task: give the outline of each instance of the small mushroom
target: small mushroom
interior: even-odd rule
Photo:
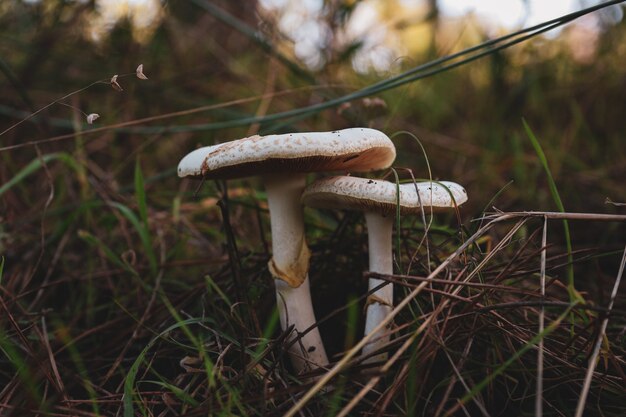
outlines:
[[[433,182],[409,183],[398,185],[392,182],[347,176],[337,176],[322,179],[310,184],[305,190],[302,196],[302,203],[307,206],[319,208],[357,210],[364,212],[368,231],[369,257],[369,271],[384,274],[393,274],[392,247],[392,238],[393,224],[397,207],[397,188],[400,192],[399,201],[401,214],[415,214],[421,211],[420,202],[425,208],[430,207],[435,210],[454,207],[467,201],[467,193],[463,187],[453,182]],[[365,335],[369,334],[389,313],[393,307],[393,285],[386,285],[373,293],[367,300]],[[362,349],[365,356],[383,347],[389,340],[389,332],[376,338]],[[370,291],[384,283],[383,280],[371,278],[368,283]],[[366,362],[378,362],[386,359],[386,352],[368,358]]]
[[[308,271],[310,253],[305,241],[303,216],[300,198],[306,183],[306,173],[325,171],[368,171],[389,167],[395,158],[395,149],[390,139],[380,131],[364,128],[354,128],[330,132],[298,133],[262,136],[254,136],[195,150],[183,158],[178,167],[178,175],[216,179],[230,179],[256,175],[261,175],[266,190],[270,215],[273,257],[269,262],[269,269],[275,280],[278,309],[283,331],[293,324],[295,331],[289,340],[293,340],[316,322],[311,301]],[[328,364],[327,356],[317,326],[301,336],[300,341],[291,345],[290,354],[294,368],[299,372]]]

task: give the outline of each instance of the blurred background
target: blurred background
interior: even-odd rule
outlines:
[[[1,183],[16,182],[3,192],[0,249],[13,242],[38,240],[41,209],[94,197],[97,193],[132,189],[132,175],[137,157],[141,157],[151,204],[164,209],[196,186],[177,179],[173,170],[182,156],[197,146],[217,143],[257,133],[336,129],[367,124],[393,135],[399,151],[396,167],[410,168],[416,178],[452,179],[466,186],[471,197],[462,214],[469,219],[494,206],[502,210],[557,210],[544,169],[521,123],[524,118],[542,146],[567,211],[623,213],[625,197],[626,155],[623,139],[626,41],[622,5],[616,5],[587,15],[521,43],[459,67],[392,88],[379,89],[352,100],[346,96],[418,66],[512,32],[601,2],[564,0],[550,2],[511,0],[502,1],[394,0],[334,1],[310,0],[210,1],[108,0],[14,0],[0,2],[0,76]],[[22,180],[14,176],[42,154],[66,153],[78,169],[58,161],[45,169],[35,168]],[[133,71],[141,63],[149,80],[136,79]],[[108,80],[117,73],[122,92],[112,89]],[[85,121],[91,112],[101,116],[90,126]],[[47,202],[52,180],[56,187],[53,201]],[[302,110],[294,117],[280,117],[280,113]],[[326,109],[306,109],[335,100]],[[595,232],[584,225],[584,237]]]
[[[399,152],[395,167],[410,169],[415,177],[451,180],[464,185],[470,197],[457,220],[453,214],[438,221],[442,231],[455,236],[457,228],[473,229],[485,209],[558,211],[546,171],[523,123],[524,119],[543,150],[565,211],[626,214],[626,99],[626,25],[621,4],[599,10],[526,41],[449,70],[433,67],[431,76],[390,87],[380,83],[426,63],[601,2],[578,0],[302,0],[1,0],[0,9],[0,251],[5,266],[0,268],[0,287],[6,300],[5,313],[31,332],[46,318],[63,372],[82,376],[70,397],[98,399],[119,393],[126,371],[153,334],[142,326],[158,329],[171,319],[165,303],[154,302],[153,288],[164,287],[178,312],[201,315],[220,303],[207,275],[233,300],[240,296],[230,279],[235,267],[225,245],[230,232],[240,252],[242,273],[251,284],[249,295],[264,320],[274,308],[270,281],[266,269],[269,228],[264,194],[255,178],[222,184],[177,179],[175,169],[180,159],[194,148],[261,133],[332,130],[367,125],[391,135]],[[362,221],[357,216],[308,213],[312,245],[318,255],[332,246],[335,257],[311,273],[314,282],[338,271],[349,275],[345,284],[336,281],[313,285],[316,298],[328,301],[319,310],[326,314],[359,292],[346,283],[364,283],[360,272],[367,261]],[[575,250],[609,253],[581,266],[576,282],[600,301],[605,301],[620,260],[613,255],[624,247],[624,223],[571,222],[571,236]],[[0,345],[16,364],[21,352],[32,367],[31,384],[27,373],[0,372],[0,400],[21,405],[20,382],[37,391],[35,358],[46,358],[46,350],[29,357],[27,348],[10,349],[9,341],[21,340],[8,324]],[[555,254],[566,251],[561,223],[555,223],[549,234]],[[229,198],[230,220],[225,224],[217,202]],[[351,344],[342,336],[330,342],[332,354]],[[172,355],[163,375],[175,374],[180,356]],[[343,333],[343,325],[323,325],[325,334]],[[236,335],[240,330],[226,311],[224,321]],[[337,247],[322,240],[332,232]],[[135,76],[140,63],[147,80]],[[86,123],[89,114],[100,115],[92,124]],[[443,243],[442,260],[452,244]]]
[[[103,83],[67,98],[0,136],[4,147],[87,129],[84,114],[97,113],[100,117],[93,127],[113,127],[94,135],[57,140],[40,145],[41,152],[76,151],[76,140],[92,171],[121,184],[137,154],[150,155],[145,174],[171,173],[180,156],[196,146],[215,143],[259,132],[333,129],[366,124],[390,133],[407,131],[417,136],[425,148],[435,178],[455,179],[471,189],[470,212],[480,211],[498,191],[513,181],[494,203],[501,209],[547,210],[552,208],[540,165],[520,122],[524,117],[543,146],[569,210],[615,211],[617,207],[605,204],[605,199],[624,201],[622,181],[625,176],[624,146],[621,141],[624,79],[623,7],[617,5],[588,15],[532,39],[459,68],[324,110],[260,123],[246,123],[246,118],[283,112],[339,97],[434,59],[599,2],[567,0],[550,2],[511,0],[495,2],[449,1],[375,1],[269,0],[238,2],[131,0],[60,1],[4,1],[0,4],[2,89],[0,121],[5,129],[46,105],[97,80],[107,80],[115,74],[131,73],[142,62],[149,81],[121,78],[122,93]],[[396,165],[413,169],[416,177],[428,177],[423,154],[406,134],[395,139],[401,151]],[[0,174],[4,183],[37,154],[32,145],[2,153],[3,165]],[[200,107],[243,99],[247,101],[202,112]],[[156,193],[175,189],[178,183],[171,174],[167,184],[161,183]],[[136,127],[114,128],[119,124],[135,120]],[[154,121],[136,122],[140,118],[156,116]],[[182,111],[191,111],[174,117],[168,114]]]

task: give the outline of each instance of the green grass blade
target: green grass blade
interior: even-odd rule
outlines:
[[[14,367],[18,377],[26,388],[30,396],[37,404],[43,404],[42,396],[38,387],[38,383],[30,369],[26,360],[22,356],[20,352],[21,351],[9,337],[5,334],[4,329],[0,326],[0,353],[5,356],[10,364]]]
[[[213,279],[210,275],[205,275],[205,277],[204,278],[207,286],[207,290],[211,290],[215,291],[218,295],[228,306],[232,306],[232,303],[228,296],[225,294],[219,286]]]
[[[117,266],[133,274],[134,275],[138,275],[137,271],[124,261],[100,239],[87,231],[83,230],[78,230],[78,236],[89,244],[102,250],[106,257],[110,261]]]
[[[207,382],[209,387],[212,388],[216,385],[215,381],[214,364],[208,356],[204,348],[204,345],[189,328],[186,322],[178,313],[165,294],[161,292],[161,299],[172,316],[177,322],[181,324],[180,328],[187,337],[193,344],[198,351],[200,356],[203,360],[207,376]]]
[[[207,374],[209,387],[216,388],[215,372],[213,371],[214,365],[205,350],[202,341],[199,340],[189,328],[189,325],[211,322],[211,319],[205,318],[194,318],[183,320],[181,318],[164,294],[161,293],[162,300],[176,321],[177,322],[170,326],[160,333],[149,342],[140,353],[131,367],[126,377],[124,384],[124,397],[123,401],[124,417],[135,417],[133,399],[135,382],[141,365],[143,363],[148,352],[154,345],[159,340],[172,331],[179,329],[183,331],[189,340],[191,340],[203,360]],[[219,386],[225,389],[229,392],[231,400],[241,413],[245,414],[245,409],[238,396],[236,391],[224,380],[220,380]]]
[[[139,233],[150,264],[150,269],[153,275],[155,275],[157,271],[157,266],[156,255],[153,248],[151,236],[149,232],[148,213],[144,177],[141,168],[140,159],[137,158],[135,166],[134,178],[135,194],[137,202],[141,224],[133,223]],[[132,214],[132,211],[128,210],[125,215]],[[129,218],[129,220],[134,221]]]
[[[201,404],[196,400],[193,397],[183,390],[175,385],[160,381],[148,380],[142,382],[153,384],[164,388],[170,391],[179,399],[184,403],[190,405],[194,407],[197,407]]]
[[[260,31],[255,29],[211,2],[206,0],[191,0],[194,4],[211,14],[215,18],[228,25],[247,37],[253,42],[257,43],[265,52],[273,56],[277,59],[291,71],[305,80],[311,83],[315,83],[315,78],[306,70],[280,52],[280,48],[275,45]]]
[[[189,320],[180,321],[168,327],[151,340],[144,348],[135,360],[128,373],[124,382],[124,396],[123,401],[124,417],[134,417],[133,394],[135,382],[140,366],[143,362],[148,352],[156,342],[172,331],[188,325],[202,322],[202,319],[187,319]]]
[[[142,221],[146,230],[148,227],[148,223],[147,204],[146,199],[144,178],[142,172],[139,158],[137,158],[135,166],[135,173],[134,177],[135,193],[136,197],[141,221]]]
[[[406,405],[407,415],[416,415],[416,412],[418,401],[417,393],[419,392],[417,370],[418,369],[417,362],[419,359],[419,348],[418,350],[419,343],[414,342],[409,359],[409,370],[407,378]]]
[[[0,196],[22,181],[27,177],[43,167],[42,166],[53,160],[61,160],[74,169],[78,169],[78,164],[68,153],[53,153],[44,155],[40,158],[36,158],[23,168],[14,176],[8,181],[0,187]]]
[[[144,225],[130,208],[118,202],[111,202],[110,205],[120,211],[124,217],[128,219],[137,231],[140,237],[146,256],[147,256],[151,272],[156,275],[157,265],[156,255],[153,248],[151,238],[147,228]]]
[[[170,130],[177,131],[214,130],[230,127],[240,126],[290,118],[295,116],[316,114],[323,110],[341,105],[346,102],[369,96],[456,68],[520,43],[538,35],[570,22],[587,14],[611,5],[620,3],[622,1],[616,0],[575,12],[492,40],[487,41],[478,45],[448,56],[443,57],[415,67],[398,75],[374,84],[362,89],[331,100],[310,106],[264,116],[253,116],[240,119],[194,126],[185,126],[180,129],[176,128]],[[469,55],[469,57],[458,61],[463,55]],[[449,64],[444,64],[452,61],[456,61]]]
[[[82,382],[82,386],[88,394],[93,412],[93,415],[99,416],[98,394],[93,386],[97,385],[91,380],[87,366],[82,356],[80,350],[75,343],[70,343],[72,340],[70,330],[67,325],[59,321],[55,323],[56,330],[55,334],[58,334],[60,338],[68,350],[70,358],[73,363]]]
[[[550,191],[557,208],[561,212],[566,212],[549,166],[548,161],[539,141],[536,137],[524,118],[522,120],[524,128],[539,159],[546,174]],[[567,219],[563,219],[563,223],[566,243],[566,247],[568,255],[567,275],[568,283],[568,290],[570,297],[570,301],[578,300],[583,301],[582,297],[576,292],[574,281],[573,254],[569,225]]]
[[[279,317],[278,310],[274,308],[263,330],[262,337],[252,356],[253,356],[254,360],[253,362],[256,363],[260,362],[261,355],[264,353],[271,340],[271,336],[275,331],[278,326],[279,322]]]
[[[172,316],[177,322],[181,324],[180,328],[189,340],[192,342],[204,364],[207,380],[208,388],[214,388],[218,386],[225,389],[229,393],[228,402],[226,409],[227,415],[233,415],[230,411],[230,407],[236,407],[241,415],[245,415],[246,411],[241,401],[240,393],[229,384],[227,380],[222,379],[217,375],[219,381],[216,380],[216,372],[214,371],[215,365],[209,356],[205,348],[204,342],[195,335],[188,326],[191,322],[182,319],[165,294],[161,291],[160,293],[161,299]],[[197,319],[198,322],[207,322],[207,319]]]
[[[347,352],[356,342],[356,336],[358,331],[359,319],[359,314],[360,314],[358,301],[359,300],[352,296],[349,300],[347,306],[346,328],[344,340],[344,348]]]
[[[497,199],[513,182],[513,180],[512,180],[508,182],[503,186],[493,195],[489,201],[483,208],[481,212],[481,213],[485,214],[487,211]],[[475,227],[479,227],[478,225]]]
[[[399,187],[400,183],[399,178],[397,171],[393,168],[391,168],[394,175],[395,182],[396,188],[396,234],[396,262],[398,266],[398,271],[402,271],[401,256],[401,221],[400,198],[400,191]]]

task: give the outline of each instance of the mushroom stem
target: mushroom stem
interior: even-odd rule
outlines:
[[[299,341],[293,344],[289,351],[294,368],[297,373],[329,364],[327,357],[317,326],[301,336],[300,334],[316,322],[311,299],[308,273],[309,251],[305,243],[303,214],[300,198],[306,183],[306,174],[289,174],[285,175],[267,175],[263,177],[269,208],[271,225],[273,257],[269,264],[271,272],[275,279],[277,302],[282,330],[294,325],[294,330],[288,341],[301,337]]]
[[[393,216],[383,216],[377,213],[366,212],[365,216],[368,232],[369,258],[369,271],[383,274],[393,274],[392,245]],[[370,334],[375,327],[389,314],[393,306],[393,284],[387,284],[368,297],[366,309],[365,335]],[[363,354],[366,355],[379,349],[389,342],[390,338],[389,332],[385,332],[372,339],[372,341],[363,348]],[[366,363],[384,361],[387,357],[386,352],[367,358]],[[385,282],[385,280],[370,278],[368,284],[368,290],[372,290]]]

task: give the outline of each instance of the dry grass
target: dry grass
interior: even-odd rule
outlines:
[[[557,38],[546,56],[545,41],[525,45],[419,82],[377,93],[388,104],[385,112],[371,114],[368,102],[354,98],[382,79],[377,75],[353,75],[348,54],[317,73],[298,73],[281,58],[270,62],[243,31],[217,25],[210,15],[199,14],[192,2],[171,2],[169,13],[148,47],[133,43],[123,23],[98,48],[76,35],[70,22],[80,22],[91,7],[88,3],[50,2],[50,10],[20,3],[0,11],[2,57],[0,167],[0,415],[98,416],[235,415],[425,415],[555,415],[623,416],[626,412],[623,387],[626,383],[626,298],[620,288],[626,231],[623,191],[626,168],[623,141],[624,23],[607,27],[598,40],[597,60],[591,64],[574,61]],[[363,219],[356,214],[306,210],[307,235],[313,254],[310,274],[318,324],[334,361],[328,369],[294,376],[286,354],[288,335],[279,329],[271,277],[267,270],[269,226],[265,196],[255,180],[197,184],[175,178],[174,165],[197,144],[208,144],[258,131],[329,130],[352,125],[369,125],[390,132],[413,132],[393,137],[398,149],[397,173],[459,181],[467,188],[471,200],[454,215],[403,219],[395,237],[397,274],[380,277],[398,287],[388,362],[364,365],[360,351],[367,283],[367,240]],[[130,71],[141,61],[150,80],[122,79],[123,93],[111,89],[111,75]],[[520,120],[523,116],[538,137],[547,160],[539,161]],[[255,22],[253,7],[230,10],[243,22]],[[553,208],[556,185],[566,212],[526,211]],[[82,113],[102,115],[90,131]],[[563,219],[570,221],[571,239],[564,238]],[[340,112],[328,104],[351,100]],[[56,102],[64,96],[64,106],[33,105]],[[307,118],[282,120],[283,113]],[[228,45],[215,44],[212,39],[228,39]],[[506,210],[484,214],[494,205]],[[207,43],[198,48],[199,32]]]

